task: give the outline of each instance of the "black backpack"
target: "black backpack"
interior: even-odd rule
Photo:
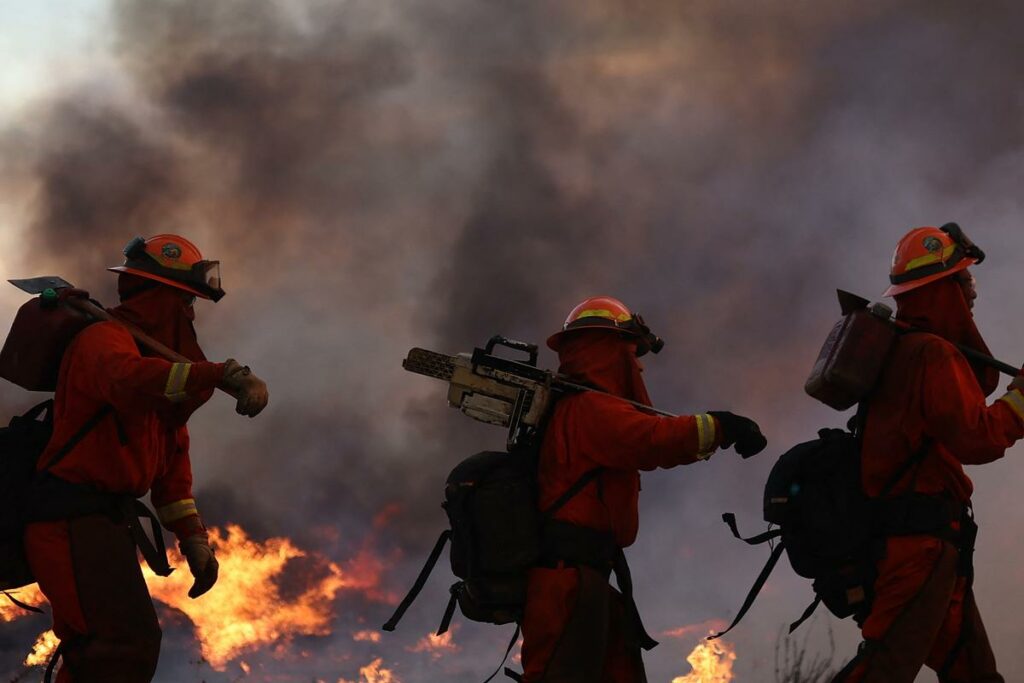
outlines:
[[[37,404],[23,415],[13,417],[6,428],[0,428],[0,592],[20,588],[35,581],[24,552],[23,541],[25,523],[25,509],[29,501],[27,497],[37,476],[36,469],[39,458],[50,440],[53,429],[53,399]],[[90,418],[51,459],[49,466],[54,465],[69,453],[104,417],[112,412],[112,407],[107,405]],[[15,601],[18,605],[27,609],[37,610]]]
[[[454,468],[446,480],[444,507],[451,527],[441,534],[415,582],[392,616],[382,628],[391,632],[420,592],[447,543],[451,541],[450,561],[453,573],[460,579],[450,587],[451,596],[437,632],[438,636],[447,631],[457,604],[465,617],[473,621],[495,624],[518,623],[509,648],[518,640],[519,627],[526,599],[527,571],[538,563],[541,552],[541,528],[545,520],[569,501],[602,471],[598,468],[588,471],[543,512],[537,509],[537,447],[526,447],[512,452],[483,451],[467,458]]]
[[[764,518],[773,528],[752,538],[741,538],[732,513],[723,514],[723,519],[736,537],[751,545],[774,543],[769,558],[732,623],[726,630],[713,636],[717,638],[731,630],[746,614],[784,551],[797,575],[813,580],[814,599],[798,620],[790,626],[790,633],[808,619],[821,602],[837,617],[862,619],[870,610],[880,541],[890,534],[939,533],[957,513],[938,498],[914,494],[885,498],[902,478],[923,459],[929,449],[927,441],[887,482],[879,498],[868,498],[863,491],[861,480],[861,441],[856,432],[838,429],[821,429],[817,439],[799,444],[780,456],[769,476],[764,493]]]

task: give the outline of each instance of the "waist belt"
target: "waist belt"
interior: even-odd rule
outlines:
[[[889,498],[875,499],[871,501],[874,528],[877,534],[882,537],[920,535],[929,535],[948,541],[957,547],[960,555],[959,572],[961,576],[973,576],[973,553],[978,529],[970,506],[943,496],[913,493]]]
[[[541,536],[540,565],[549,567],[564,566],[588,566],[608,577],[612,571],[618,547],[612,534],[558,520],[550,520],[544,523]]]
[[[135,543],[150,569],[159,576],[167,576],[173,571],[167,560],[166,549],[159,521],[153,512],[143,503],[130,494],[119,494],[98,491],[86,485],[72,483],[46,472],[36,479],[31,486],[24,509],[25,522],[57,521],[98,514],[108,515],[115,523],[125,523]],[[141,518],[149,519],[153,540],[148,537],[142,525]]]
[[[645,650],[653,649],[658,643],[649,635],[644,626],[634,599],[631,573],[623,549],[618,546],[610,532],[603,532],[558,520],[547,520],[542,529],[539,566],[556,568],[586,566],[594,569],[607,578],[614,572],[617,584],[636,632],[639,645]]]

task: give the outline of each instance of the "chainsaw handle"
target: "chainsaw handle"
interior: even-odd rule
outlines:
[[[510,339],[500,335],[494,335],[488,341],[485,347],[485,353],[492,356],[495,346],[502,346],[514,350],[523,352],[529,354],[529,359],[527,363],[536,368],[538,360],[538,345]]]
[[[137,342],[169,361],[177,363],[192,363],[190,359],[164,345],[151,337],[134,325],[124,320],[115,317],[89,299],[71,296],[64,299],[67,304],[85,314],[102,321],[113,322],[125,328]],[[225,387],[218,385],[220,390],[237,399],[237,395]]]

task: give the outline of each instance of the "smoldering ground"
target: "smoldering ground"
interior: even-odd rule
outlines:
[[[3,259],[11,278],[55,271],[113,302],[113,280],[100,272],[134,233],[182,232],[222,263],[228,297],[215,306],[200,304],[198,327],[208,355],[247,362],[271,384],[272,407],[252,423],[235,417],[227,400],[216,399],[192,421],[197,498],[210,524],[241,523],[255,535],[286,535],[342,561],[370,542],[391,564],[384,582],[403,591],[442,525],[441,484],[451,465],[477,449],[500,446],[503,435],[445,409],[442,385],[401,372],[400,361],[410,346],[463,351],[497,333],[540,342],[579,299],[594,293],[615,293],[641,312],[670,343],[662,355],[645,360],[651,393],[662,407],[682,412],[726,408],[758,417],[771,441],[770,451],[748,463],[724,452],[708,464],[645,476],[640,540],[631,552],[641,608],[652,631],[732,615],[765,555],[734,543],[718,519],[728,509],[752,527],[760,518],[760,489],[775,453],[843,419],[803,396],[801,383],[835,314],[835,286],[875,295],[883,288],[892,246],[907,227],[958,220],[992,256],[977,272],[982,292],[977,314],[993,348],[1012,361],[1018,354],[1014,255],[1021,252],[1021,47],[1012,29],[1022,12],[1010,2],[968,8],[956,3],[829,4],[646,3],[641,11],[626,3],[224,2],[124,0],[111,4],[108,45],[117,70],[60,87],[8,125],[0,178],[20,248]],[[466,624],[455,636],[463,649],[436,661],[405,650],[437,623],[449,583],[442,567],[398,631],[377,645],[351,642],[352,629],[381,624],[388,608],[372,601],[342,600],[334,636],[300,643],[307,655],[276,664],[272,652],[253,655],[269,680],[348,677],[378,652],[404,681],[478,680],[500,653],[504,630]],[[979,595],[1006,677],[1024,669],[1013,639],[1018,627],[1015,486],[1023,481],[1012,450],[1006,461],[973,472],[983,533],[978,556]],[[809,587],[783,568],[736,635],[739,681],[761,681],[779,625],[796,617],[810,596]],[[159,680],[217,679],[197,664],[186,638],[171,637]],[[652,681],[683,673],[688,648],[669,640],[647,658]],[[4,407],[26,407],[31,399],[6,386]],[[848,652],[857,640],[851,623],[835,626]],[[384,507],[400,510],[383,528],[371,523]]]

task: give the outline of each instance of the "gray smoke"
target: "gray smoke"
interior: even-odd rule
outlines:
[[[846,419],[805,398],[801,385],[836,311],[835,287],[875,296],[883,289],[892,246],[908,227],[958,220],[991,255],[978,274],[982,296],[977,315],[991,346],[1011,362],[1024,327],[1011,313],[1018,280],[1011,257],[1021,249],[1022,96],[1018,81],[1024,50],[1013,28],[1024,16],[1014,3],[899,2],[881,6],[689,2],[500,3],[118,0],[112,4],[110,46],[125,83],[108,89],[90,83],[55,93],[1,139],[0,193],[35,192],[23,229],[26,275],[51,268],[111,301],[112,279],[100,272],[136,232],[181,231],[222,262],[228,298],[199,308],[201,340],[211,358],[237,357],[270,381],[273,406],[256,421],[241,421],[219,397],[192,420],[197,497],[209,524],[241,523],[256,536],[287,535],[342,562],[368,542],[394,562],[384,582],[402,592],[445,521],[439,506],[444,476],[463,456],[502,444],[500,431],[476,425],[445,407],[442,385],[401,372],[400,360],[412,345],[462,352],[498,333],[540,343],[585,295],[613,294],[640,311],[670,345],[645,363],[650,392],[662,407],[682,413],[725,408],[760,419],[772,443],[764,457],[743,463],[728,451],[707,464],[644,476],[641,537],[631,552],[641,608],[652,632],[732,616],[766,556],[732,540],[718,516],[731,509],[748,529],[759,527],[761,487],[776,453]],[[268,652],[251,658],[280,680],[355,678],[358,666],[380,654],[404,681],[481,680],[500,654],[505,631],[466,622],[455,635],[463,650],[436,662],[405,649],[435,625],[447,596],[443,564],[401,627],[377,646],[350,642],[350,631],[382,623],[387,606],[342,599],[335,637],[303,641],[310,658],[277,664]],[[1020,677],[1024,660],[1012,643],[1019,613],[1015,491],[1021,480],[1012,451],[1006,461],[975,471],[983,534],[978,556],[979,597],[1006,678]],[[810,598],[810,587],[783,566],[736,635],[738,681],[763,682],[779,626],[796,617]],[[232,680],[193,663],[194,648],[183,625],[167,642],[159,680]],[[682,675],[692,642],[668,640],[647,659],[651,681]],[[854,650],[855,628],[836,623],[842,657]],[[372,518],[394,503],[400,511],[384,529],[373,529]],[[12,411],[29,401],[8,387],[1,402]]]

